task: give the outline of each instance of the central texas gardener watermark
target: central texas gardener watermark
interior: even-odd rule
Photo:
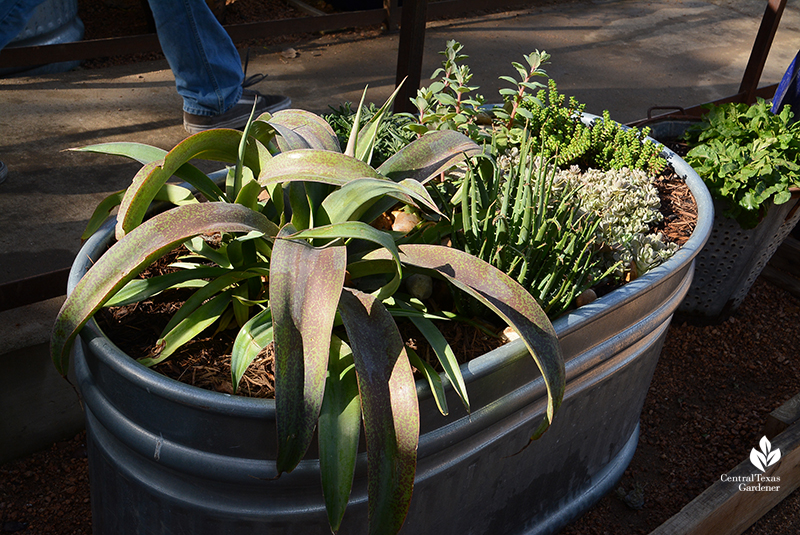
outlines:
[[[780,476],[767,476],[763,475],[767,468],[773,465],[779,461],[781,457],[780,448],[773,449],[769,440],[764,435],[759,443],[760,451],[755,448],[751,449],[750,460],[755,467],[763,473],[743,476],[731,476],[724,473],[721,477],[721,482],[739,483],[738,490],[748,492],[756,492],[760,491],[775,492],[780,491],[780,485],[772,485],[780,482]]]

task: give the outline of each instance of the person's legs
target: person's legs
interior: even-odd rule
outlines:
[[[30,19],[36,7],[45,0],[2,0],[0,3],[0,49],[4,48],[8,43],[16,37],[25,26]]]
[[[222,114],[237,103],[242,93],[243,73],[239,54],[227,33],[217,20],[204,0],[149,0],[161,46],[175,77],[177,90],[184,100],[184,111],[193,115],[212,116]]]
[[[288,107],[291,103],[290,98],[274,95],[264,95],[242,88],[244,75],[239,55],[233,43],[204,0],[148,0],[153,14],[161,46],[176,79],[176,87],[184,102],[184,128],[192,134],[215,127],[240,128],[245,125],[255,105],[257,115],[266,112],[274,112]]]

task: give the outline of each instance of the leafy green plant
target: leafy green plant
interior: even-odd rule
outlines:
[[[417,109],[417,125],[411,124],[409,128],[421,135],[430,130],[460,130],[476,140],[486,136],[477,125],[477,120],[481,115],[480,107],[486,102],[480,95],[470,95],[477,87],[468,85],[473,75],[468,66],[458,63],[469,57],[462,54],[463,46],[454,40],[446,42],[446,50],[439,53],[445,56],[443,66],[435,71],[431,78],[442,77],[427,88],[419,89],[412,102]]]
[[[754,228],[765,214],[769,201],[777,205],[787,202],[791,196],[788,188],[800,186],[800,123],[794,122],[791,110],[787,105],[777,114],[770,113],[770,103],[760,98],[751,106],[741,103],[710,105],[701,122],[690,127],[684,135],[691,149],[685,159],[702,177],[713,197],[726,203],[724,216],[735,219],[744,229]]]
[[[387,112],[376,133],[377,137],[371,163],[377,167],[394,154],[414,140],[416,136],[408,127],[415,119],[408,114],[400,113],[396,114]],[[340,144],[346,144],[353,127],[356,111],[352,109],[352,104],[348,102],[336,108],[332,108],[332,112],[322,117],[331,125],[339,140]],[[379,111],[374,104],[370,104],[361,110],[363,121],[369,121]]]
[[[550,57],[547,53],[536,51],[524,57],[526,65],[512,62],[521,80],[506,76],[500,78],[513,84],[514,88],[501,88],[500,93],[505,100],[505,106],[486,106],[484,97],[473,93],[479,87],[469,85],[473,75],[469,67],[461,62],[469,57],[462,53],[463,45],[454,40],[446,42],[446,49],[439,53],[445,57],[441,67],[432,74],[431,79],[439,78],[428,87],[420,89],[412,100],[417,110],[418,124],[408,127],[421,134],[431,130],[449,129],[462,131],[474,140],[481,142],[504,142],[507,136],[519,140],[523,133],[525,121],[532,117],[527,102],[534,101],[541,104],[531,92],[545,86],[535,79],[547,76],[541,67]]]
[[[557,337],[544,312],[520,285],[496,268],[467,253],[446,246],[403,242],[396,233],[379,230],[368,224],[398,202],[438,217],[439,211],[423,184],[479,148],[469,139],[454,131],[430,132],[396,153],[376,169],[369,164],[380,123],[392,99],[361,129],[360,106],[344,154],[330,125],[314,114],[293,110],[260,116],[242,132],[215,129],[189,137],[169,152],[138,144],[113,144],[89,147],[84,150],[124,155],[143,162],[129,189],[103,203],[90,225],[95,226],[115,203],[120,203],[115,230],[117,239],[77,284],[58,314],[51,339],[51,356],[58,371],[66,375],[71,347],[86,322],[104,305],[137,301],[172,287],[196,287],[162,335],[156,354],[139,359],[147,367],[164,359],[185,341],[212,326],[238,325],[231,366],[234,386],[258,352],[274,341],[278,448],[277,473],[291,472],[305,455],[317,428],[323,492],[332,529],[340,527],[352,485],[361,421],[367,442],[370,533],[397,533],[403,522],[411,499],[419,433],[419,410],[410,363],[418,364],[427,375],[442,413],[447,411],[440,380],[406,350],[392,316],[411,317],[431,341],[448,379],[468,409],[470,403],[453,353],[417,302],[398,291],[409,274],[417,271],[437,275],[489,308],[519,333],[543,375],[548,394],[546,416],[532,435],[534,439],[547,429],[563,397],[565,373]],[[179,271],[147,280],[134,278],[153,261],[183,243],[192,254],[178,263]],[[195,157],[232,164],[222,188],[188,162]],[[152,200],[163,197],[179,201],[179,206],[145,219]],[[187,189],[165,183],[173,174],[187,180],[210,202],[198,202]],[[201,237],[217,232],[221,242],[213,248]]]

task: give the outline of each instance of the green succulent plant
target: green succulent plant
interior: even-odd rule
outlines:
[[[435,329],[422,305],[399,292],[403,280],[411,273],[422,272],[443,278],[496,313],[519,333],[543,375],[548,393],[546,417],[532,435],[536,438],[548,428],[563,396],[566,375],[558,341],[550,321],[528,292],[502,271],[462,251],[439,245],[406,242],[396,233],[379,230],[368,223],[399,202],[439,217],[440,213],[423,184],[466,157],[481,152],[471,140],[454,131],[430,132],[400,150],[375,169],[369,164],[381,121],[392,99],[363,128],[358,113],[344,153],[328,123],[311,113],[294,110],[262,115],[242,132],[216,129],[189,137],[169,152],[138,144],[108,144],[82,149],[131,157],[144,164],[129,189],[106,199],[90,223],[91,232],[117,202],[116,240],[77,284],[57,316],[51,340],[51,356],[58,371],[66,375],[71,347],[86,322],[103,306],[138,301],[175,286],[196,288],[161,335],[158,354],[139,359],[147,367],[168,357],[177,347],[213,324],[238,324],[231,365],[234,386],[258,352],[274,341],[279,474],[292,471],[304,456],[317,429],[323,492],[332,530],[340,526],[351,489],[362,421],[367,444],[370,533],[396,533],[403,523],[411,499],[419,434],[419,412],[411,364],[426,372],[442,413],[447,411],[440,378],[405,348],[393,317],[411,317],[432,343],[449,381],[468,408],[470,403],[453,352]],[[178,263],[176,272],[143,280],[135,277],[152,262],[183,243],[192,254]],[[231,164],[223,187],[188,162],[195,157]],[[146,219],[151,202],[162,197],[180,205]],[[209,202],[200,202],[187,187],[166,184],[173,175],[185,180]],[[218,232],[221,242],[213,248],[201,237]]]
[[[529,139],[496,159],[485,157],[467,168],[461,180],[440,184],[439,191],[450,199],[443,204],[449,207],[452,226],[446,225],[454,246],[479,258],[507,273],[531,293],[550,317],[555,318],[567,310],[577,295],[594,285],[606,274],[597,274],[601,260],[597,231],[600,221],[592,213],[582,210],[578,186],[555,180],[557,169],[541,160],[533,140]]]
[[[525,63],[511,62],[519,79],[509,76],[499,77],[513,87],[500,88],[499,93],[502,104],[486,105],[486,98],[473,93],[479,88],[470,84],[473,74],[467,65],[460,63],[469,58],[463,53],[463,45],[451,39],[442,53],[445,57],[442,66],[433,73],[432,79],[437,79],[430,86],[420,89],[412,102],[417,108],[417,123],[408,126],[418,134],[433,130],[449,129],[461,131],[478,143],[491,143],[499,154],[531,138],[544,160],[555,159],[556,166],[563,167],[573,165],[604,170],[625,167],[644,170],[655,175],[666,169],[666,161],[661,155],[662,146],[647,139],[649,129],[628,128],[611,120],[607,111],[603,111],[603,117],[588,125],[583,124],[580,117],[586,107],[573,97],[567,98],[558,91],[555,81],[547,78],[547,86],[539,80],[548,77],[543,67],[552,57],[544,51],[536,51],[523,56]]]
[[[633,170],[642,170],[655,177],[666,168],[667,162],[661,154],[663,146],[647,138],[650,132],[648,127],[641,129],[627,127],[611,120],[609,112],[604,109],[601,120],[595,120],[589,129],[591,140],[586,154],[582,157],[584,165],[590,163],[593,168],[604,170],[615,170],[626,168]],[[577,161],[564,163],[580,163]]]
[[[442,67],[431,76],[436,79],[429,87],[420,89],[412,101],[418,109],[417,123],[408,126],[418,133],[443,130],[461,131],[485,147],[501,165],[482,165],[469,169],[457,194],[448,182],[440,187],[443,198],[439,205],[452,210],[453,244],[506,271],[527,288],[553,318],[569,308],[574,297],[613,274],[617,285],[624,277],[640,275],[672,255],[676,248],[665,244],[661,236],[650,234],[647,228],[660,215],[658,197],[648,177],[655,177],[667,168],[661,145],[647,138],[650,129],[628,128],[611,120],[608,111],[587,125],[581,119],[585,105],[560,93],[554,80],[542,81],[550,55],[540,50],[524,56],[524,63],[512,63],[517,78],[503,75],[500,79],[512,86],[500,89],[501,105],[487,106],[477,90],[461,44],[453,40],[447,42]],[[610,190],[614,184],[624,184],[630,191],[617,190],[610,205],[594,202],[601,190]],[[621,179],[633,172],[636,180]],[[586,178],[575,178],[585,172]]]

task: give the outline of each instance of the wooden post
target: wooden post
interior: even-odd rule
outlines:
[[[751,104],[755,102],[756,92],[771,46],[786,4],[787,0],[768,0],[768,4],[759,29],[739,90],[739,94],[744,93],[744,102]]]
[[[415,95],[420,86],[427,13],[427,0],[404,0],[401,17],[401,22],[398,52],[398,58],[396,78],[396,84],[400,84],[405,79],[403,85],[396,98],[394,105],[394,112],[415,111],[409,100]]]

